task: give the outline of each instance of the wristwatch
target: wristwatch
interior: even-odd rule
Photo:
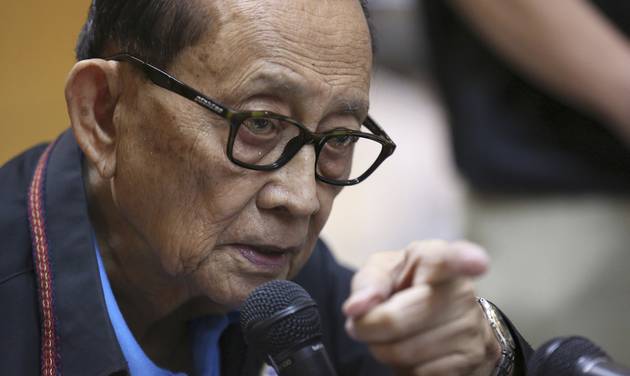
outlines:
[[[492,376],[510,376],[513,369],[515,360],[516,345],[508,327],[503,319],[501,314],[495,306],[484,298],[478,297],[477,300],[481,307],[487,320],[492,328],[501,348],[501,356],[493,373]]]

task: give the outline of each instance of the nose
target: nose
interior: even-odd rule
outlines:
[[[293,157],[288,163],[279,169],[269,172],[271,174],[270,179],[260,192],[257,198],[257,204],[259,208],[270,210],[279,210],[289,212],[292,216],[301,217],[307,217],[312,215],[319,211],[320,204],[317,192],[317,181],[315,175],[315,162],[316,158],[314,146],[310,145],[304,145]]]

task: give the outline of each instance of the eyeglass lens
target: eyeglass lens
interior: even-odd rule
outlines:
[[[283,155],[296,147],[295,143],[300,141],[301,130],[296,125],[282,119],[268,118],[250,118],[243,121],[237,131],[232,150],[232,158],[244,163],[257,166],[266,166],[271,165],[280,160]],[[383,146],[378,142],[361,136],[343,134],[339,135],[331,134],[325,138],[325,142],[321,149],[317,160],[316,169],[317,174],[323,177],[337,181],[344,181],[358,178],[370,168],[379,157]]]

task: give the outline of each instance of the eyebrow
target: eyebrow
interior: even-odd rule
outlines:
[[[363,121],[365,116],[367,116],[369,108],[369,103],[363,99],[355,98],[350,98],[348,99],[339,99],[338,104],[334,108],[334,112],[353,115],[355,117],[360,121]]]
[[[294,97],[308,97],[313,91],[301,76],[288,73],[282,68],[277,71],[267,72],[260,72],[249,78],[244,79],[239,86],[247,82],[252,87],[245,91],[244,97],[248,97],[257,93],[283,99]],[[333,104],[330,113],[344,114],[351,115],[361,122],[367,116],[369,108],[369,101],[357,95],[350,95],[346,96],[341,96],[333,99]]]
[[[258,72],[250,77],[244,77],[236,87],[236,91],[241,86],[248,84],[250,87],[245,92],[247,97],[256,93],[269,94],[275,96],[279,93],[289,93],[282,96],[294,95],[301,96],[307,96],[309,93],[308,85],[299,82],[304,80],[299,77],[293,77],[282,70]]]

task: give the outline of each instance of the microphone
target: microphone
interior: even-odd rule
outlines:
[[[575,336],[571,337],[558,338],[550,340],[540,347],[534,354],[528,364],[528,376],[630,376],[630,370],[614,363],[607,354],[596,345],[589,340],[582,337]]]
[[[266,355],[266,362],[275,369],[279,376],[313,376],[328,375],[337,376],[322,342],[322,333],[320,317],[317,306],[309,294],[300,286],[293,282],[282,280],[274,280],[259,286],[248,297],[241,308],[240,323],[245,340],[249,346],[259,349]]]

